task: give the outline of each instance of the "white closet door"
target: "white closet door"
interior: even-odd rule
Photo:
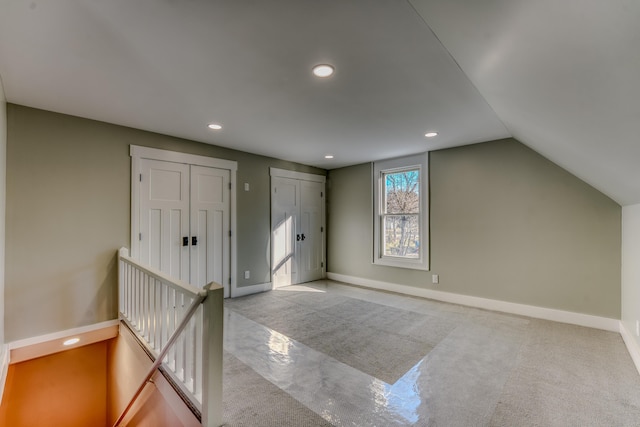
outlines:
[[[298,226],[299,204],[299,180],[277,177],[272,177],[272,275],[273,287],[276,288],[298,283],[298,264],[297,254],[299,241],[296,240]]]
[[[321,279],[324,272],[324,240],[323,236],[324,218],[324,183],[277,176],[272,176],[272,280],[274,288]]]
[[[323,248],[324,244],[322,236],[322,209],[324,201],[323,193],[324,189],[324,185],[318,182],[300,181],[300,227],[299,227],[301,238],[299,245],[300,254],[299,259],[299,272],[298,281],[302,283],[321,279],[323,275]]]
[[[228,170],[197,166],[191,166],[191,258],[191,283],[199,287],[203,286],[213,281],[224,286],[228,289],[227,285],[230,275],[228,252],[230,241],[230,190],[229,186],[230,178],[230,171]]]
[[[183,245],[183,237],[189,236],[189,165],[162,161],[143,159],[141,161],[139,222],[140,226],[139,245],[139,260],[171,276],[189,281],[189,248]]]
[[[235,284],[232,280],[232,272],[235,268],[235,237],[230,234],[235,226],[235,192],[230,189],[235,181],[237,162],[131,145],[132,167],[131,204],[131,248],[133,257],[173,277],[178,278],[199,287],[214,281],[224,287],[224,296],[229,297]]]

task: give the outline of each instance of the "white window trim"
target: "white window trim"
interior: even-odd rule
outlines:
[[[429,270],[429,263],[430,257],[429,250],[430,246],[429,225],[429,219],[428,152],[420,154],[398,158],[374,162],[372,175],[373,189],[373,217],[374,235],[373,264],[387,266],[421,270]],[[382,254],[382,246],[381,242],[382,234],[381,226],[384,198],[382,194],[384,187],[382,180],[382,174],[398,170],[404,170],[417,167],[420,171],[420,256],[416,258],[389,257]]]

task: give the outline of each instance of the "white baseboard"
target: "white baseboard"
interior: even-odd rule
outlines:
[[[619,331],[621,335],[629,353],[640,375],[640,347],[637,342],[633,337],[633,336],[627,329],[621,320],[619,326],[620,327]]]
[[[620,320],[584,314],[502,301],[427,289],[357,277],[328,272],[327,275],[328,279],[376,289],[389,291],[451,303],[513,314],[571,324],[616,332],[620,331]]]
[[[116,337],[118,333],[119,320],[111,320],[95,324],[24,339],[11,342],[7,344],[10,354],[10,364],[16,363],[74,348],[94,343]],[[64,340],[77,336],[81,340],[76,344],[69,346],[63,346]]]
[[[8,345],[2,344],[0,347],[0,402],[1,402],[6,383],[9,365],[9,357],[10,353]]]
[[[240,287],[237,287],[231,291],[231,298],[235,298],[257,293],[268,291],[272,289],[272,285],[271,281],[266,283],[258,284]]]

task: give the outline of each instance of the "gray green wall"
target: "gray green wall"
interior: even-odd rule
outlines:
[[[5,195],[6,191],[6,154],[7,132],[6,100],[2,83],[2,79],[0,77],[0,357],[2,354],[2,349],[1,347],[4,343],[4,304],[5,257],[5,223],[6,201]]]
[[[7,342],[116,318],[117,313],[116,288],[117,271],[115,253],[120,246],[129,247],[130,231],[130,167],[129,146],[133,144],[237,161],[237,249],[238,271],[251,270],[251,279],[245,280],[243,275],[234,272],[239,286],[269,282],[270,191],[269,166],[323,175],[325,171],[306,166],[181,139],[85,119],[8,104],[6,256],[6,302],[5,317]],[[242,185],[246,182],[252,191],[245,192]]]
[[[372,265],[372,188],[370,163],[330,171],[328,175],[328,271],[344,275],[517,303],[619,319],[621,310],[620,274],[621,256],[621,207],[609,198],[515,140],[508,139],[430,152],[431,272]],[[440,285],[431,285],[431,274],[440,274]]]
[[[457,293],[615,318],[620,318],[621,209],[618,204],[516,141],[504,140],[433,152],[430,156],[431,182],[431,272],[425,272],[372,265],[371,165],[367,164],[334,170],[328,174],[328,272]],[[130,244],[130,144],[173,150],[237,161],[238,286],[269,282],[269,166],[318,174],[324,171],[292,163],[124,127],[8,104],[7,113],[5,318],[6,342],[116,318],[116,249]],[[5,116],[0,110],[0,154]],[[431,273],[440,274],[440,285],[431,285]],[[243,280],[242,271],[251,270],[251,279]],[[244,182],[250,183],[251,192],[243,192]]]

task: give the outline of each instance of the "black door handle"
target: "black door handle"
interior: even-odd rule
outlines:
[[[183,236],[182,242],[182,246],[185,247],[189,245],[188,237],[186,235],[184,238]]]
[[[192,246],[196,246],[197,244],[197,238],[196,236],[192,236]]]

